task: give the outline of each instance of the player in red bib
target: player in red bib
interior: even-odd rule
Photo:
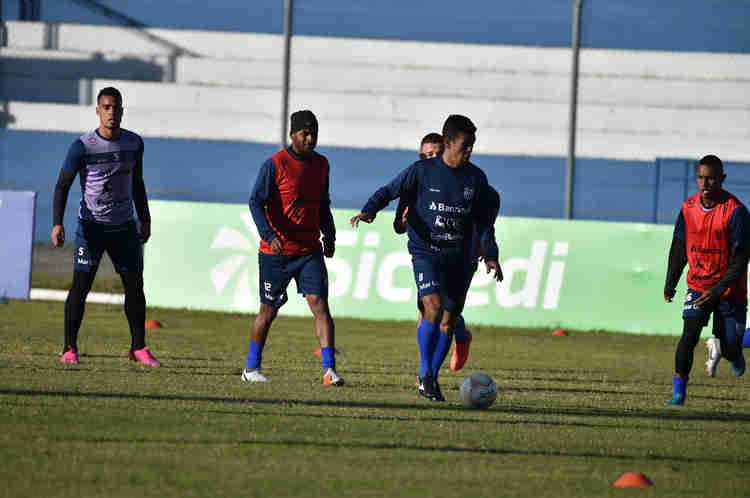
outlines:
[[[345,382],[335,371],[334,325],[328,306],[328,276],[323,256],[332,257],[335,249],[335,228],[330,207],[329,182],[329,164],[326,158],[314,151],[317,144],[318,122],[312,111],[304,110],[291,114],[291,146],[276,153],[262,165],[248,204],[261,238],[259,256],[259,276],[260,310],[253,324],[246,365],[241,377],[245,382],[264,382],[268,380],[260,369],[263,350],[269,329],[279,309],[287,300],[286,289],[292,278],[296,283],[298,292],[305,297],[315,320],[316,332],[320,342],[323,372],[323,383],[328,386],[340,386]]]
[[[714,346],[709,338],[710,349],[715,349],[715,362],[710,358],[706,365],[710,375],[714,375],[718,358],[722,355],[728,360],[735,375],[742,376],[745,370],[745,359],[742,352],[742,339],[745,328],[747,308],[747,267],[750,254],[750,215],[744,205],[732,194],[721,188],[725,177],[722,161],[715,155],[706,155],[697,163],[696,174],[698,192],[684,201],[676,222],[670,252],[664,291],[664,301],[671,302],[684,267],[688,265],[687,283],[688,289],[683,308],[683,331],[676,350],[672,397],[666,404],[684,405],[689,374],[692,368],[694,349],[700,338],[701,331],[713,313],[713,335],[717,340]]]

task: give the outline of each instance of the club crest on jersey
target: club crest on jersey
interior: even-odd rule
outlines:
[[[464,194],[464,199],[468,201],[472,199],[474,195],[474,188],[472,187],[465,187],[464,189],[463,196]]]

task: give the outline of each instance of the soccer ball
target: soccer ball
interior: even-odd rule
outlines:
[[[468,408],[488,408],[493,404],[497,396],[497,386],[494,380],[488,375],[482,372],[478,372],[466,377],[461,384],[460,389],[460,398],[463,405]]]

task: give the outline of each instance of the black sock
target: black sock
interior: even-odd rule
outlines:
[[[125,313],[129,324],[131,335],[131,351],[142,349],[146,347],[145,340],[145,324],[146,308],[145,295],[143,289],[143,282],[142,273],[138,272],[125,272],[120,275],[125,291]]]
[[[684,378],[688,378],[692,367],[694,355],[694,350],[700,338],[701,331],[703,327],[702,320],[695,318],[685,318],[682,335],[678,343],[675,356],[675,372]]]
[[[96,272],[96,267],[90,272],[74,271],[73,282],[65,303],[64,312],[64,346],[63,351],[67,351],[71,347],[77,352],[77,340],[78,334],[82,321],[85,309],[85,300],[91,288]]]

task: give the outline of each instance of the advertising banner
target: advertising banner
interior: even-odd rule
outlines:
[[[473,280],[464,311],[467,323],[514,327],[563,327],[581,330],[604,330],[637,333],[680,335],[682,286],[673,304],[663,302],[663,285],[672,227],[661,225],[502,217],[495,223],[505,281],[497,285],[486,273],[482,262]],[[151,241],[146,245],[145,280],[148,304],[154,306],[255,313],[259,304],[258,251],[259,237],[247,205],[151,201],[153,223]],[[348,221],[355,211],[334,209],[337,236],[335,257],[326,260],[329,273],[331,310],[334,316],[381,320],[414,320],[416,315],[416,289],[405,237],[392,231],[393,212],[380,213],[374,223],[351,228]],[[310,314],[293,281],[288,288],[289,301],[279,313],[302,316]]]
[[[0,191],[0,232],[2,236],[0,240],[0,299],[6,298],[25,299],[29,298],[31,280],[32,246],[34,230],[35,193],[24,191]]]

